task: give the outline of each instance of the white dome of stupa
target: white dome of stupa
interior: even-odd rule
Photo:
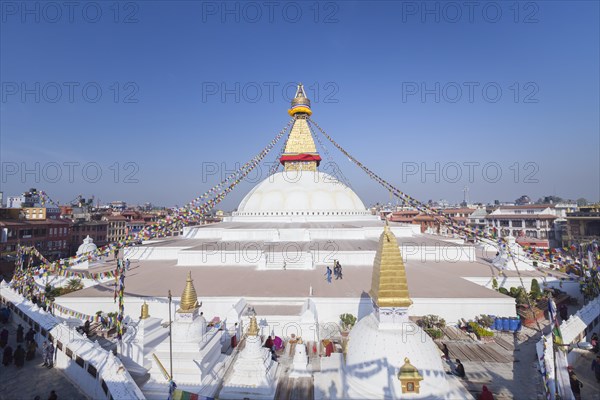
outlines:
[[[360,198],[348,187],[332,176],[318,171],[285,171],[271,175],[253,188],[242,200],[234,216],[359,216],[370,215]]]
[[[83,242],[78,248],[76,255],[79,255],[95,251],[97,250],[97,246],[93,243],[93,240],[88,234],[87,237],[83,239]]]
[[[360,320],[352,329],[349,336],[345,368],[349,395],[353,398],[367,398],[390,399],[408,398],[413,399],[444,399],[449,391],[449,387],[439,350],[431,338],[418,326],[409,320],[399,325],[397,329],[379,329],[379,322],[376,315],[372,313]],[[401,383],[397,377],[399,370],[404,364],[405,357],[410,360],[410,364],[416,367],[423,379],[420,383],[420,390],[418,394],[402,393]]]

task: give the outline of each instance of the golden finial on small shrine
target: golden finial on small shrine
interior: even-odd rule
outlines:
[[[259,330],[256,318],[255,316],[251,316],[250,319],[249,327],[247,331],[247,335],[250,336],[258,336]]]
[[[181,297],[180,308],[176,311],[182,314],[182,312],[187,313],[192,312],[200,307],[199,303],[198,303],[196,291],[194,287],[193,282],[190,270],[186,281],[186,285]]]
[[[149,313],[149,307],[145,300],[141,307],[141,319],[146,319],[150,316]]]

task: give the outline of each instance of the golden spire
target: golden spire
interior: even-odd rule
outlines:
[[[384,230],[380,237],[379,244],[374,263],[372,275],[372,283],[370,293],[371,297],[378,307],[409,307],[412,303],[409,294],[405,268],[395,235],[390,230],[386,220]]]
[[[310,107],[310,101],[306,96],[302,84],[300,83],[297,90],[296,95],[291,104],[291,109],[287,112],[295,118],[294,124],[288,137],[284,151],[280,159],[285,171],[301,171],[305,170],[312,171],[316,171],[317,167],[321,160],[316,148],[309,126],[306,119],[312,114]]]
[[[196,293],[191,275],[191,271],[189,271],[186,283],[186,285],[181,297],[180,307],[177,312],[192,312],[198,308],[199,306]]]
[[[249,327],[247,331],[247,335],[250,336],[258,336],[259,330],[257,322],[255,316],[251,316],[250,319]]]

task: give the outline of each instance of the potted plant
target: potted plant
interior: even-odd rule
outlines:
[[[468,323],[468,324],[472,331],[477,337],[480,340],[486,342],[492,341],[494,333],[483,327],[478,324],[478,323],[472,321]]]
[[[445,320],[436,315],[431,314],[423,317],[417,323],[428,335],[434,339],[438,339],[443,337],[443,333],[442,329],[446,326]]]
[[[342,330],[341,332],[342,336],[348,336],[350,330],[355,324],[357,320],[357,319],[354,315],[347,313],[340,315],[341,326]]]

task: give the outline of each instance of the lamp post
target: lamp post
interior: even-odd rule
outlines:
[[[173,380],[173,369],[172,348],[172,299],[172,295],[170,290],[168,291],[169,309],[169,339],[170,361],[170,379]]]

